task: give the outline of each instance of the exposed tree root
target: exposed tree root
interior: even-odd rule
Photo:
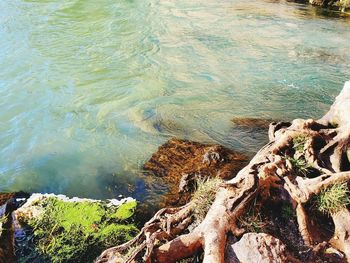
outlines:
[[[195,200],[190,201],[187,205],[177,208],[166,208],[161,210],[144,226],[139,235],[127,243],[107,250],[96,260],[97,263],[106,262],[118,262],[117,257],[122,262],[174,262],[191,256],[202,249],[204,254],[203,263],[223,263],[225,258],[225,250],[228,232],[239,238],[246,231],[239,228],[237,223],[240,216],[247,212],[252,200],[258,196],[263,202],[271,196],[272,190],[280,193],[280,199],[289,200],[295,208],[300,233],[306,246],[315,251],[321,250],[326,243],[316,244],[313,235],[306,204],[310,201],[324,189],[338,183],[350,180],[348,153],[349,149],[350,123],[350,83],[348,82],[327,114],[321,120],[303,120],[297,119],[290,123],[284,122],[270,124],[269,135],[270,142],[257,153],[247,166],[238,172],[233,178],[226,181],[218,188],[215,199],[202,222],[194,224],[193,215],[196,208]],[[349,211],[345,208],[339,212],[331,215],[335,226],[334,237],[328,242],[334,247],[342,251],[350,263],[350,236]],[[135,251],[127,256],[124,255],[131,246],[136,246]],[[216,160],[214,154],[210,158]]]
[[[349,226],[350,213],[348,209],[342,209],[342,210],[332,216],[334,224],[335,224],[335,232],[333,237],[330,242],[333,246],[344,252],[345,255],[349,262],[350,256],[350,224]]]

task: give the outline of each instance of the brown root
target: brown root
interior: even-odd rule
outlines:
[[[335,230],[334,235],[330,242],[334,247],[344,252],[345,255],[349,262],[350,256],[350,223],[349,225],[350,212],[345,208],[333,215],[332,214],[333,221],[335,225]]]
[[[239,239],[245,231],[238,226],[237,221],[239,217],[245,214],[251,205],[253,199],[259,196],[262,205],[265,200],[269,200],[273,192],[281,200],[288,200],[294,204],[299,232],[308,251],[322,251],[329,240],[323,240],[322,245],[316,244],[313,235],[314,230],[310,227],[309,211],[306,205],[323,190],[335,184],[350,180],[350,167],[347,155],[349,148],[350,122],[350,81],[345,86],[328,113],[318,121],[297,119],[290,123],[282,122],[270,124],[269,133],[270,142],[261,149],[246,166],[237,173],[232,173],[233,167],[230,163],[234,158],[231,152],[223,163],[217,154],[218,148],[200,146],[198,156],[193,150],[193,145],[185,142],[181,142],[191,158],[200,160],[199,170],[192,166],[184,156],[172,153],[178,157],[170,172],[175,173],[174,167],[182,167],[184,163],[188,172],[198,171],[202,174],[217,172],[215,165],[219,165],[225,172],[223,178],[227,180],[218,187],[215,199],[201,222],[194,223],[193,217],[196,206],[195,200],[191,200],[188,204],[178,208],[166,208],[159,211],[142,229],[139,235],[124,245],[107,250],[96,260],[97,263],[106,262],[113,262],[118,254],[123,255],[130,246],[138,247],[124,262],[136,262],[140,259],[144,262],[174,262],[189,257],[203,249],[203,263],[223,263],[225,259],[225,250],[228,234],[232,234]],[[335,227],[334,237],[328,242],[333,246],[343,252],[350,263],[350,245],[349,241],[350,227],[348,221],[350,214],[346,208],[332,216]],[[171,163],[169,158],[157,158],[155,154],[147,167],[153,171],[157,171],[159,163],[163,174],[167,173],[161,160]],[[160,152],[165,155],[165,148],[160,147]],[[237,158],[241,163],[246,160]],[[174,140],[167,143],[173,145]],[[292,257],[295,262],[300,262]]]

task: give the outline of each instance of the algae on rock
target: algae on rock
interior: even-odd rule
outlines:
[[[35,248],[33,253],[37,253],[46,261],[55,263],[64,262],[92,262],[97,255],[106,248],[112,245],[123,243],[134,237],[138,232],[138,230],[133,223],[132,217],[136,206],[136,201],[130,198],[120,202],[116,200],[109,202],[105,202],[87,199],[69,199],[64,196],[46,195],[34,195],[34,197],[30,198],[25,205],[16,211],[16,216],[20,224],[32,230],[32,241]],[[20,262],[29,262],[33,255],[21,257]]]

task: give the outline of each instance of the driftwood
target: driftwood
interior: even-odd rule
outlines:
[[[297,119],[291,122],[271,123],[269,129],[269,143],[262,148],[243,169],[238,172],[233,178],[222,183],[216,193],[216,197],[205,217],[200,223],[194,224],[193,213],[196,206],[196,200],[192,200],[183,206],[175,208],[165,208],[156,213],[153,218],[146,223],[137,237],[123,245],[111,248],[103,252],[96,262],[175,262],[194,255],[202,251],[203,263],[219,263],[225,261],[225,250],[228,234],[240,238],[246,229],[240,227],[239,220],[248,210],[253,200],[259,198],[261,207],[268,200],[272,192],[277,192],[286,200],[290,201],[295,209],[299,231],[305,245],[315,252],[319,251],[326,243],[343,252],[350,263],[350,235],[349,211],[345,208],[339,212],[331,215],[335,227],[334,235],[330,240],[316,241],[317,230],[311,225],[307,205],[314,196],[319,194],[322,190],[334,184],[350,180],[349,146],[350,126],[350,83],[348,81],[327,114],[319,120],[307,120]],[[301,160],[312,168],[306,173],[300,172],[293,163],[295,159]],[[130,252],[131,247],[135,248]]]

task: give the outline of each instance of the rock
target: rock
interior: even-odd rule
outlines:
[[[230,179],[248,162],[248,157],[219,145],[208,145],[186,140],[172,139],[167,142],[158,148],[158,150],[144,166],[145,170],[150,171],[157,176],[165,176],[173,178],[186,174],[196,173],[211,176],[217,176],[223,179]]]
[[[158,151],[152,155],[151,159],[144,164],[144,170],[156,176],[163,177],[166,182],[170,187],[168,197],[174,200],[167,199],[166,205],[178,201],[178,192],[191,192],[193,189],[194,181],[199,178],[214,177],[219,177],[225,180],[233,178],[239,170],[243,168],[248,163],[248,158],[244,155],[219,145],[212,145],[203,144],[186,140],[172,139],[167,142],[158,148]],[[178,187],[180,184],[180,190]]]
[[[248,263],[252,262],[267,263],[284,263],[289,261],[291,257],[288,253],[284,244],[278,239],[270,235],[262,233],[248,233],[244,234],[240,240],[227,248],[229,257],[226,258],[226,263],[235,263],[241,262]]]
[[[91,262],[106,248],[126,242],[135,236],[139,231],[132,222],[132,218],[136,205],[136,201],[131,198],[126,198],[119,200],[114,199],[105,201],[81,198],[69,198],[63,195],[45,194],[33,194],[24,205],[14,212],[17,247],[18,252],[16,256],[21,259],[21,262],[39,262],[43,259],[48,262],[78,262],[82,262],[86,263]]]
[[[43,203],[50,198],[56,199],[68,203],[97,203],[101,204],[105,202],[100,200],[84,198],[80,198],[76,197],[70,198],[64,195],[47,194],[33,193],[20,208],[16,210],[14,214],[16,218],[20,221],[27,221],[31,219],[40,217],[45,211],[45,207],[42,206],[42,202]],[[127,197],[129,198],[124,198],[120,200],[114,199],[109,199],[104,205],[107,207],[117,207],[125,203],[131,202],[135,202],[134,198]]]
[[[192,191],[195,185],[196,180],[197,180],[201,177],[197,174],[193,174],[193,173],[188,174],[186,173],[181,176],[178,189],[178,193],[184,193]]]
[[[23,192],[19,191],[21,192],[5,193],[0,193],[0,206],[4,205],[6,203],[10,200],[14,198],[15,199],[24,199],[29,197],[29,194],[24,192]]]
[[[233,118],[232,121],[235,124],[240,127],[243,127],[257,129],[262,129],[266,130],[269,128],[269,124],[275,121],[271,120],[273,119],[268,119],[250,118],[240,118],[236,117],[238,118]]]
[[[309,0],[308,2],[313,5],[317,6],[326,7],[332,9],[337,9],[343,12],[345,12],[349,10],[350,8],[350,3],[349,1],[339,0]]]
[[[267,143],[269,142],[268,131],[270,123],[275,123],[270,119],[246,118],[241,118],[237,117],[230,120],[233,122],[229,131],[225,136],[225,141],[230,145],[234,145],[243,152],[250,157],[253,157],[257,151]]]
[[[11,214],[20,204],[21,199],[27,197],[28,194],[21,192],[16,192],[12,193],[0,193],[0,262],[4,262],[9,263],[15,262],[14,247],[14,232],[12,224],[12,218]]]

